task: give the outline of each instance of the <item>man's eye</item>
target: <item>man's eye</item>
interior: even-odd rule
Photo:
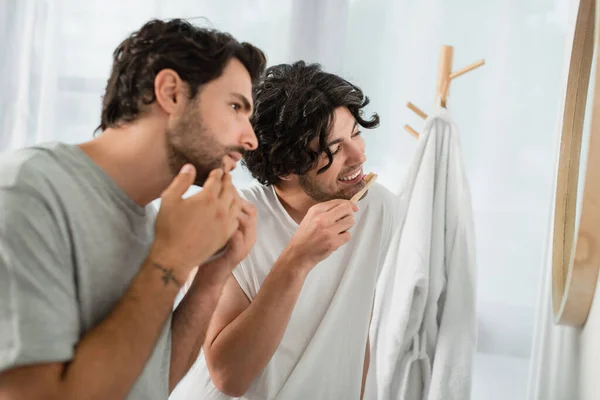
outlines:
[[[332,155],[334,155],[338,153],[339,153],[340,149],[341,151],[341,146],[342,145],[338,146],[332,151],[331,150]]]
[[[231,106],[235,111],[237,111],[241,109],[241,105],[238,103],[232,103]]]

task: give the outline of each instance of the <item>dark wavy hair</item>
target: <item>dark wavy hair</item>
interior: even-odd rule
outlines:
[[[237,58],[247,69],[254,84],[264,72],[267,59],[261,50],[246,42],[240,43],[230,35],[216,30],[198,27],[180,19],[164,21],[154,19],[148,22],[122,42],[113,53],[112,71],[103,97],[100,130],[117,126],[123,123],[134,121],[146,106],[155,101],[154,82],[156,76],[162,69],[173,69],[189,86],[189,96],[193,99],[196,95],[200,86],[219,77],[230,59]]]
[[[371,129],[379,125],[379,115],[373,114],[370,119],[363,119],[363,108],[369,104],[369,100],[358,87],[336,75],[324,72],[319,64],[306,64],[303,60],[292,64],[282,64],[270,67],[266,71],[265,76],[253,90],[254,110],[252,122],[258,141],[258,149],[245,153],[243,164],[259,182],[265,185],[271,185],[279,183],[282,177],[292,174],[303,175],[315,166],[320,154],[325,153],[329,160],[327,165],[319,169],[318,174],[326,171],[333,163],[333,156],[327,145],[327,140],[330,135],[336,108],[346,107],[361,127]],[[314,138],[318,138],[319,146],[317,152],[308,147]]]

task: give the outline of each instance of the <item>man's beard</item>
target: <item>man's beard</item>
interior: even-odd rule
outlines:
[[[324,202],[336,199],[342,199],[349,200],[351,197],[361,189],[358,185],[353,185],[352,190],[345,190],[341,189],[334,192],[328,191],[315,180],[315,178],[307,175],[299,175],[299,185],[307,195],[317,202]]]
[[[209,132],[202,120],[199,112],[192,103],[189,110],[172,130],[167,131],[166,140],[169,167],[174,175],[178,174],[179,170],[187,163],[192,164],[196,170],[196,178],[193,185],[203,186],[211,171],[218,168],[223,168],[223,160],[226,155],[231,152],[238,152],[243,155],[244,148],[236,146],[224,146],[217,141],[213,132]]]

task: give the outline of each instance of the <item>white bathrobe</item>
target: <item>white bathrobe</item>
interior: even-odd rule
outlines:
[[[402,200],[407,206],[404,221],[397,228],[378,283],[371,332],[372,357],[369,381],[369,397],[379,400],[466,400],[470,398],[473,356],[476,348],[475,282],[475,243],[470,193],[461,158],[458,130],[445,109],[440,108],[426,120],[414,161],[402,192]]]

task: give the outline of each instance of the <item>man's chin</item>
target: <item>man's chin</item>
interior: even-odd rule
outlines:
[[[348,200],[352,199],[352,197],[362,190],[365,184],[362,181],[355,184],[351,186],[353,187],[345,188],[345,190],[340,190],[340,194],[339,198],[341,199]]]
[[[211,166],[204,166],[196,165],[196,169],[197,175],[193,185],[203,187],[211,172],[215,169],[223,169],[226,173],[225,165],[216,163]]]
[[[345,192],[340,192],[327,196],[327,199],[321,202],[327,201],[336,200],[350,200],[354,194],[343,191]]]

